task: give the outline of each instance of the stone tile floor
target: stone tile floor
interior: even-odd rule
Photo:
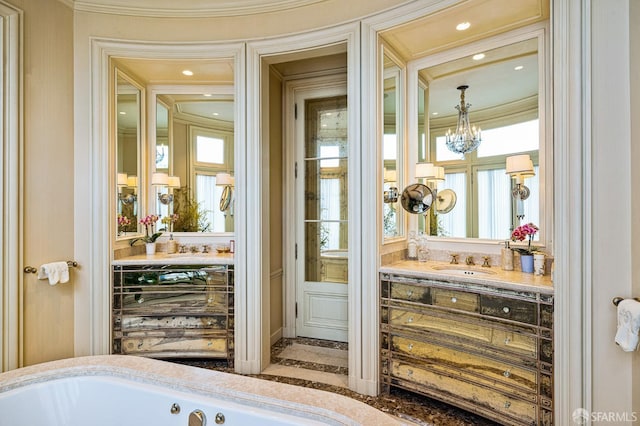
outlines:
[[[348,389],[347,348],[346,343],[304,338],[282,339],[272,347],[271,365],[260,374],[250,376],[278,382],[328,391],[347,396],[372,406],[382,411],[418,425],[449,426],[461,426],[465,425],[484,426],[496,425],[496,423],[439,401],[401,389],[392,389],[390,394],[382,394],[374,397],[358,394]],[[225,360],[204,360],[182,359],[172,361],[198,367],[234,373]]]

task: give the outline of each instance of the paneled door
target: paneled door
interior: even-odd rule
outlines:
[[[347,100],[345,87],[341,94],[319,88],[296,95],[296,232],[296,336],[342,341],[348,341],[348,309],[347,305],[348,267],[348,179]]]

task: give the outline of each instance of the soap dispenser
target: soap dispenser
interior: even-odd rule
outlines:
[[[172,254],[177,252],[177,243],[175,239],[173,239],[173,235],[171,233],[168,241],[167,242],[167,252],[168,254]]]
[[[505,246],[501,250],[501,257],[502,269],[506,271],[514,271],[514,255],[512,250],[509,246],[509,240],[505,240]]]

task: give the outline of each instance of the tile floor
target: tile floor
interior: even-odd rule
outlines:
[[[374,397],[358,394],[348,389],[348,365],[347,344],[315,339],[297,338],[295,339],[282,339],[272,347],[271,364],[260,374],[251,376],[264,379],[323,390],[344,395],[360,401],[407,421],[423,426],[460,426],[464,425],[485,426],[495,425],[495,423],[471,413],[426,397],[398,389],[393,389],[389,395],[381,395]],[[207,360],[174,360],[181,363],[199,367],[229,372],[234,372],[225,361]]]

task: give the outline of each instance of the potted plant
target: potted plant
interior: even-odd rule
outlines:
[[[148,215],[140,220],[140,224],[144,225],[145,229],[145,236],[143,237],[132,239],[130,243],[131,246],[138,241],[143,241],[146,246],[146,254],[154,254],[156,249],[156,241],[158,237],[163,233],[161,232],[155,232],[155,224],[159,218],[157,215]]]
[[[539,228],[532,223],[529,223],[524,225],[519,226],[512,231],[511,238],[512,241],[520,241],[528,240],[527,247],[517,247],[513,249],[520,253],[521,268],[522,272],[533,273],[534,268],[533,263],[533,253],[538,249],[532,246],[532,242],[534,235],[538,232]]]

